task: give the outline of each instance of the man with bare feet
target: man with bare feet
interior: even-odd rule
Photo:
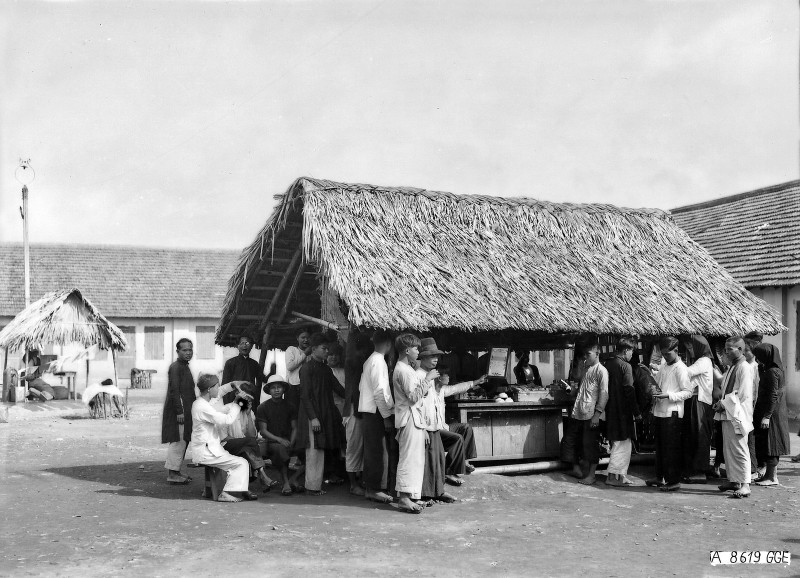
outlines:
[[[581,484],[590,485],[595,482],[595,472],[600,458],[599,439],[599,423],[608,400],[608,372],[599,361],[599,346],[593,343],[584,352],[584,364],[587,369],[581,381],[573,409],[566,425],[561,444],[561,460],[572,465],[571,475],[577,478]]]

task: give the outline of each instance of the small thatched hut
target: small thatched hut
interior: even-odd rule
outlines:
[[[408,187],[382,187],[300,178],[290,186],[254,242],[245,249],[230,281],[216,342],[231,346],[239,333],[246,330],[260,335],[269,326],[269,345],[284,347],[295,341],[287,321],[294,311],[325,320],[335,326],[351,325],[423,332],[445,330],[461,335],[476,347],[501,340],[535,342],[534,348],[542,349],[577,333],[658,335],[699,333],[718,336],[757,330],[771,335],[784,330],[776,311],[741,286],[661,210],[621,208],[609,205],[556,204],[531,199],[457,195]]]
[[[125,338],[121,331],[104,317],[78,289],[70,289],[48,293],[21,312],[0,332],[0,348],[7,347],[11,350],[41,349],[48,344],[56,344],[63,345],[76,342],[86,348],[96,345],[103,350],[124,350],[127,346]]]

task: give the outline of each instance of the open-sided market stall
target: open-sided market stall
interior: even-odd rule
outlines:
[[[589,332],[600,335],[731,334],[756,330],[771,334],[783,330],[777,312],[743,288],[661,210],[543,202],[531,199],[459,195],[405,187],[382,187],[300,178],[291,185],[252,244],[243,251],[238,268],[231,279],[216,340],[231,346],[242,331],[254,333],[262,340],[262,351],[294,344],[298,321],[318,320],[321,325],[336,328],[345,339],[350,332],[377,328],[446,337],[449,342],[477,352],[499,347],[533,350],[559,350],[571,347],[578,335]],[[455,402],[456,411],[466,410],[485,458],[546,457],[556,453],[561,412],[565,405],[542,394],[537,401],[470,408],[466,399]],[[504,447],[499,456],[493,451],[498,439]]]

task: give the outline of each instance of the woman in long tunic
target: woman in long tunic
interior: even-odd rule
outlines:
[[[760,465],[766,464],[766,473],[756,485],[767,486],[778,485],[777,472],[779,457],[790,452],[789,430],[785,391],[785,380],[779,349],[770,344],[761,344],[753,349],[753,353],[758,361],[760,377],[758,395],[754,410],[754,420],[757,458]]]
[[[334,402],[333,393],[345,398],[345,391],[325,362],[328,352],[328,342],[322,334],[316,333],[311,338],[311,357],[300,369],[300,398],[301,404],[299,409],[296,448],[306,450],[306,489],[313,495],[320,495],[325,493],[321,488],[324,475],[325,450],[334,450],[338,452],[346,446],[346,437],[341,416]]]

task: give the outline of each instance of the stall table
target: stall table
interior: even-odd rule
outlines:
[[[502,460],[555,458],[559,456],[560,442],[563,431],[563,412],[570,404],[537,401],[522,401],[511,403],[498,403],[491,400],[476,400],[465,399],[448,401],[447,405],[448,421],[454,420],[469,424],[473,430],[477,453],[476,461],[495,461]]]

